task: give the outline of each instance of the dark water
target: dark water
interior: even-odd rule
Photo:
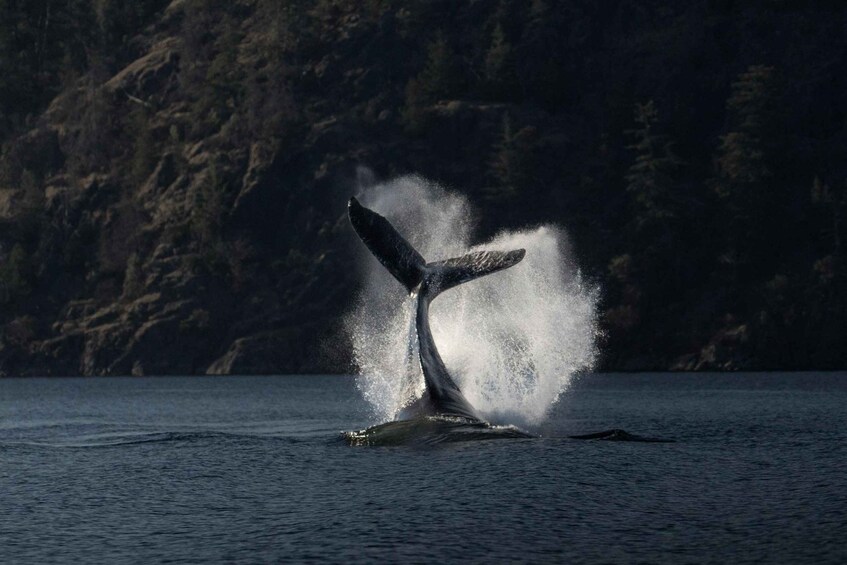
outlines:
[[[0,380],[0,562],[259,562],[292,560],[473,562],[518,561],[584,563],[635,562],[844,563],[847,552],[847,374],[750,374],[746,375],[604,375],[584,377],[560,402],[547,424],[535,430],[542,438],[461,442],[435,446],[349,447],[338,433],[374,424],[350,377],[185,378]],[[576,441],[562,436],[619,428],[641,435],[676,439],[675,443]]]

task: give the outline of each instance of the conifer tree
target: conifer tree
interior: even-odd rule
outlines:
[[[530,0],[529,18],[530,22],[537,22],[549,17],[549,7],[545,0]]]
[[[494,199],[507,199],[530,187],[535,178],[535,150],[536,132],[534,128],[527,126],[515,132],[510,115],[506,113],[503,118],[500,139],[495,148],[495,152],[491,164],[491,174],[497,182],[497,186],[489,191],[489,198]]]
[[[87,65],[87,49],[93,45],[96,25],[90,0],[0,0],[0,132],[45,105],[56,93],[65,77],[80,73]]]
[[[721,139],[716,162],[717,178],[714,186],[717,194],[725,204],[727,248],[724,258],[727,263],[735,264],[735,269],[747,270],[759,267],[769,259],[770,237],[779,227],[779,206],[781,198],[774,181],[774,148],[777,137],[777,95],[775,71],[773,67],[753,65],[746,70],[732,86],[732,92],[727,104],[730,122],[730,129]]]
[[[94,0],[94,7],[101,30],[103,42],[103,47],[112,52],[120,54],[126,47],[127,42],[134,35],[141,32],[142,28],[154,13],[167,3],[163,0]]]
[[[811,194],[812,204],[821,211],[825,217],[822,228],[824,235],[830,240],[833,253],[836,257],[841,255],[844,250],[844,242],[843,233],[845,218],[847,214],[847,189],[842,186],[841,190],[832,189],[829,184],[824,182],[817,175],[814,179]]]
[[[137,253],[132,253],[128,259],[125,271],[122,292],[122,298],[131,300],[138,297],[143,290],[143,274],[141,261]]]
[[[654,102],[651,100],[644,104],[637,104],[635,110],[635,120],[638,126],[629,132],[634,139],[634,143],[628,147],[636,153],[635,159],[626,176],[627,190],[633,195],[638,209],[636,220],[639,228],[671,218],[675,217],[676,198],[674,194],[673,175],[680,163],[672,151],[672,143],[663,135],[658,134],[653,130],[658,121],[658,111]]]
[[[128,129],[131,134],[133,145],[133,155],[130,169],[130,177],[134,184],[142,184],[153,170],[159,157],[151,124],[152,115],[148,108],[138,107],[133,110],[129,117]]]
[[[729,132],[722,137],[717,161],[719,181],[716,186],[717,193],[743,214],[749,213],[751,208],[760,198],[764,184],[773,174],[769,155],[773,142],[769,137],[774,133],[776,107],[774,67],[752,66],[732,85],[732,93],[726,104],[732,125]]]
[[[489,93],[496,97],[508,96],[516,81],[514,67],[512,48],[506,37],[502,26],[498,23],[492,33],[491,43],[484,60],[483,76]]]
[[[680,223],[679,218],[682,214],[682,203],[678,193],[677,174],[682,163],[674,154],[668,136],[655,132],[659,124],[659,113],[654,100],[641,104],[636,104],[634,116],[637,127],[628,132],[634,141],[628,148],[635,153],[635,158],[625,177],[627,191],[632,197],[634,204],[632,219],[634,250],[630,259],[635,268],[630,282],[631,288],[644,295],[640,300],[645,308],[657,307],[666,293],[675,291],[682,282],[679,245]]]
[[[458,89],[458,85],[460,81],[456,55],[443,34],[439,34],[436,38],[428,47],[428,56],[426,65],[423,70],[418,76],[426,101],[430,103],[435,102],[439,99],[454,95]]]
[[[403,120],[407,128],[411,131],[420,131],[424,125],[424,109],[440,99],[455,95],[459,89],[460,79],[456,56],[443,34],[439,33],[434,41],[430,43],[427,50],[428,54],[426,65],[421,72],[407,83],[405,95],[405,105],[402,111]]]
[[[31,287],[30,283],[31,267],[29,258],[23,247],[17,242],[13,247],[4,261],[0,265],[0,303],[5,304],[11,303],[29,293]]]
[[[214,262],[219,258],[214,256],[220,246],[226,206],[225,200],[226,184],[219,176],[216,167],[213,165],[208,168],[207,176],[194,195],[194,199],[190,214],[190,227],[195,240],[208,262]]]

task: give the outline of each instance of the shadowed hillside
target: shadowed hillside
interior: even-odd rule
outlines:
[[[138,0],[0,0],[0,375],[269,373],[349,370],[348,348],[336,325],[356,290],[357,244],[346,220],[346,200],[361,182],[415,172],[466,194],[478,209],[480,240],[506,228],[552,222],[566,226],[583,271],[602,288],[603,369],[826,369],[847,367],[847,293],[844,238],[847,203],[847,8],[838,2],[712,0],[699,3],[535,0],[421,1]]]

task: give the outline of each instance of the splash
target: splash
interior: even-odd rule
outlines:
[[[362,189],[361,203],[387,217],[403,236],[429,261],[445,259],[476,250],[508,250],[523,248],[527,251],[525,259],[515,267],[451,289],[434,300],[430,313],[430,322],[435,342],[447,367],[469,402],[487,419],[497,422],[534,424],[541,421],[577,373],[592,369],[597,353],[596,289],[586,285],[571,261],[565,233],[554,225],[518,232],[504,232],[488,242],[471,247],[472,212],[468,200],[418,176],[408,176]],[[404,296],[406,291],[369,253],[365,263],[363,288],[344,324],[353,344],[354,361],[359,371],[358,386],[380,420],[392,419],[404,405],[424,392],[423,376],[415,355],[413,302]]]

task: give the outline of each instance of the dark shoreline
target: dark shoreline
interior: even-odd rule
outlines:
[[[240,374],[218,375],[201,374],[193,375],[172,374],[144,375],[60,375],[7,376],[0,377],[0,383],[4,380],[53,379],[80,379],[95,380],[101,378],[140,379],[149,378],[153,379],[178,377],[183,378],[279,378],[308,376],[321,377],[354,377],[358,375],[351,373],[262,373],[260,374]],[[631,376],[661,375],[692,376],[713,375],[723,377],[733,375],[743,376],[758,375],[795,375],[799,376],[812,374],[835,375],[842,373],[847,377],[847,369],[823,370],[776,370],[714,371],[597,371],[572,377],[575,382],[584,377],[593,375],[630,377]]]

